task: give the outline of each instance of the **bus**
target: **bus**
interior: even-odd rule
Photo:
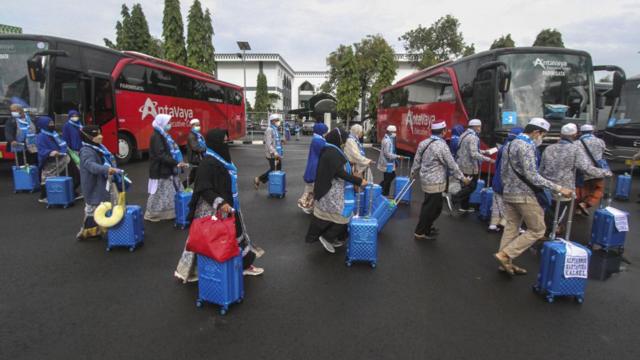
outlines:
[[[531,47],[519,47],[490,50],[453,61],[447,61],[409,75],[381,92],[377,116],[378,142],[384,136],[386,127],[392,124],[398,128],[396,143],[398,149],[408,153],[414,153],[420,141],[430,135],[430,124],[437,120],[445,120],[450,128],[458,124],[465,126],[470,119],[477,118],[482,120],[481,138],[483,147],[491,147],[503,142],[510,128],[524,125],[533,117],[543,117],[551,123],[551,131],[546,138],[547,142],[558,139],[560,127],[570,121],[579,125],[595,122],[596,98],[594,83],[594,71],[610,71],[614,73],[614,87],[606,96],[617,97],[616,91],[624,81],[624,73],[616,66],[593,66],[588,52],[559,48]]]
[[[627,79],[623,87],[620,96],[617,100],[612,108],[607,126],[601,133],[607,145],[606,156],[610,162],[614,163],[616,168],[621,167],[626,167],[623,164],[628,162],[640,149],[640,74]]]
[[[4,141],[4,124],[10,115],[9,107],[13,103],[19,103],[28,111],[33,119],[41,114],[53,117],[58,127],[65,123],[69,109],[76,109],[80,111],[86,124],[96,124],[102,128],[105,146],[119,157],[119,162],[124,163],[148,149],[152,132],[151,122],[158,113],[172,114],[172,128],[170,132],[179,145],[185,145],[189,129],[189,120],[196,118],[200,119],[203,131],[213,128],[225,128],[231,140],[245,136],[246,129],[243,87],[216,80],[213,75],[136,52],[120,51],[77,41],[42,35],[0,35],[0,147],[3,157],[9,158],[13,155],[6,153]]]

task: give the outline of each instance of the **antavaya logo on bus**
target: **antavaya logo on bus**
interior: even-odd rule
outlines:
[[[151,99],[147,98],[144,104],[138,109],[141,114],[141,120],[144,120],[148,116],[152,116],[154,119],[156,115],[161,114],[166,114],[171,115],[174,119],[178,120],[178,119],[187,121],[193,118],[193,109],[187,109],[177,106],[158,106],[158,102]]]
[[[415,114],[410,110],[405,114],[403,114],[402,119],[402,126],[407,127],[411,130],[411,133],[415,133],[414,128],[415,125],[422,127],[430,128],[431,124],[435,121],[435,115],[421,114]]]

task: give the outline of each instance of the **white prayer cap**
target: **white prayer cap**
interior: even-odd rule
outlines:
[[[196,118],[192,119],[189,123],[190,126],[199,125],[200,125],[200,120]]]
[[[274,113],[269,116],[269,120],[270,122],[274,121],[281,120],[281,115],[279,114]]]
[[[480,126],[482,125],[481,120],[477,119],[473,119],[469,121],[468,126]]]
[[[386,128],[387,132],[396,132],[397,130],[396,126],[394,125],[390,125]]]
[[[440,130],[446,128],[446,122],[444,121],[440,121],[438,122],[432,123],[431,128],[433,130]]]
[[[529,121],[528,125],[533,125],[543,129],[547,132],[549,131],[550,127],[550,126],[549,122],[544,119],[540,118],[533,118]]]
[[[594,131],[594,127],[593,126],[589,124],[584,124],[586,125],[582,125],[580,129],[581,132],[590,132]]]
[[[568,123],[561,128],[561,135],[565,135],[569,136],[577,134],[578,130],[577,126],[573,123]]]

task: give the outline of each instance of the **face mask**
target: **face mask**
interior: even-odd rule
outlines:
[[[15,118],[16,118],[20,117],[20,113],[18,112],[11,112],[11,116]]]
[[[200,126],[196,126],[193,128],[195,132],[199,132],[201,131],[201,127]]]
[[[396,133],[392,133],[391,132],[390,137],[395,138],[396,137]]]
[[[47,125],[47,130],[50,131],[55,131],[55,125]]]
[[[543,140],[543,136],[542,135],[534,139],[534,145],[535,143],[536,147],[538,147],[542,144]]]
[[[171,124],[166,124],[168,125],[165,125],[164,129],[165,131],[169,131],[171,128]]]
[[[71,117],[71,119],[70,117],[71,121],[77,122],[79,121],[79,117]]]

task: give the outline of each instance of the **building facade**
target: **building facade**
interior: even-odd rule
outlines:
[[[217,69],[216,77],[221,80],[246,87],[246,100],[253,106],[255,102],[257,83],[257,77],[260,72],[264,73],[267,79],[268,92],[278,94],[280,98],[274,105],[277,110],[285,112],[294,109],[306,108],[310,98],[320,92],[321,85],[330,78],[328,71],[295,71],[280,54],[272,53],[249,53],[245,53],[245,61],[243,65],[242,53],[216,53],[215,58]],[[398,66],[395,82],[417,70],[407,54],[396,54],[396,59]],[[245,86],[244,71],[246,66],[246,84]]]

